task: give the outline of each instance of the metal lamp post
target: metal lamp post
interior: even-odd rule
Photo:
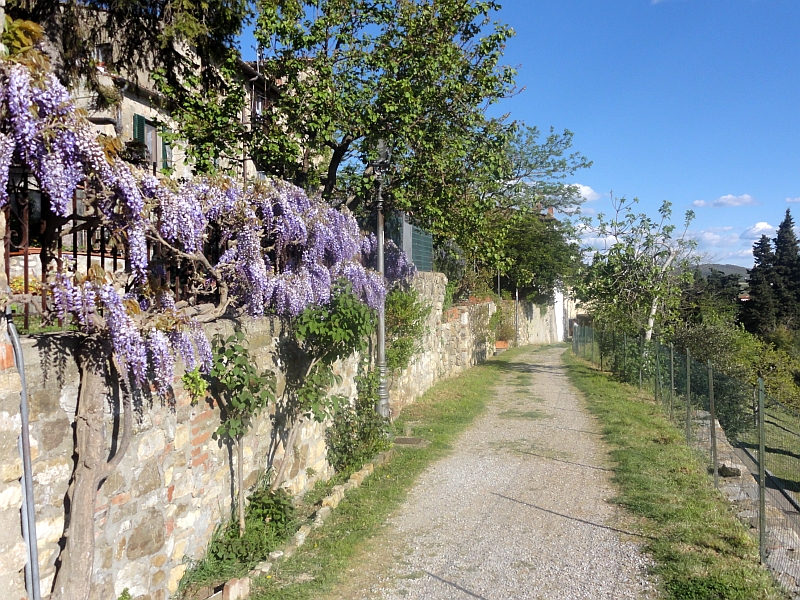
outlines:
[[[373,162],[373,169],[378,177],[377,212],[377,269],[383,281],[385,277],[384,252],[385,237],[384,232],[384,219],[382,190],[385,176],[388,169],[391,152],[383,139],[378,141],[378,160]],[[388,419],[391,415],[386,375],[385,334],[385,315],[384,306],[381,306],[378,312],[377,351],[377,364],[379,375],[379,383],[378,392],[379,400],[377,409],[379,414]]]

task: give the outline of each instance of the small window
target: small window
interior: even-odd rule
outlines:
[[[108,65],[112,62],[112,48],[111,44],[99,44],[93,47],[92,57],[97,67],[104,67]]]
[[[154,171],[158,163],[159,149],[159,136],[155,124],[144,117],[140,115],[134,115],[133,139],[146,147],[146,160],[148,169],[152,166]],[[164,156],[162,151],[162,157]]]
[[[162,169],[167,170],[172,168],[173,164],[172,149],[170,145],[162,138]]]

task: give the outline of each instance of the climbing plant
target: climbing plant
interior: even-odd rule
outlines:
[[[379,275],[366,267],[363,253],[371,248],[352,216],[285,182],[271,180],[246,185],[224,176],[179,184],[144,173],[124,160],[119,140],[98,137],[49,67],[46,57],[36,50],[39,32],[33,27],[16,26],[31,42],[8,46],[12,53],[0,59],[0,206],[7,204],[9,175],[11,165],[34,178],[42,193],[44,222],[41,257],[43,270],[63,268],[56,258],[59,237],[75,222],[87,229],[103,227],[130,269],[112,273],[95,264],[85,275],[76,270],[59,270],[49,283],[51,316],[76,327],[81,383],[75,418],[75,468],[67,495],[70,512],[52,595],[53,600],[87,600],[91,588],[95,539],[94,522],[98,489],[126,455],[133,431],[132,393],[136,388],[147,391],[154,380],[156,393],[168,400],[179,361],[186,370],[208,373],[212,367],[212,349],[201,324],[228,313],[273,314],[292,321],[310,307],[337,304],[336,290],[348,283],[343,315],[360,315],[354,334],[325,336],[309,323],[299,341],[316,358],[308,362],[310,382],[295,386],[300,407],[294,416],[313,410],[313,399],[331,378],[313,367],[333,361],[332,353],[344,356],[369,319],[368,314],[382,304],[386,289]],[[110,459],[105,417],[109,394],[119,385],[123,402],[119,440]],[[73,195],[80,184],[87,209],[82,216],[72,214]],[[168,270],[178,274],[186,295],[177,303]],[[5,301],[30,302],[30,298],[10,296]]]
[[[245,506],[243,463],[243,439],[256,415],[275,399],[275,374],[270,371],[259,371],[254,364],[242,331],[238,330],[232,335],[226,338],[220,336],[215,339],[212,367],[209,374],[212,383],[211,390],[222,411],[223,421],[216,431],[216,435],[230,440],[235,444],[237,455],[237,479],[239,531],[241,537],[245,531]]]

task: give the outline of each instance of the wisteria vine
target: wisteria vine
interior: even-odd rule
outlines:
[[[132,270],[123,285],[109,274],[58,273],[51,281],[53,314],[62,319],[73,319],[83,331],[107,334],[123,369],[139,384],[145,383],[148,367],[152,366],[159,391],[165,391],[173,379],[176,356],[187,370],[211,367],[211,348],[200,323],[177,308],[170,290],[154,288],[147,275],[161,265],[149,264],[147,241],[159,242],[168,254],[193,265],[195,279],[202,279],[210,289],[227,289],[229,305],[255,317],[272,313],[293,319],[309,306],[328,303],[335,282],[345,278],[355,296],[374,309],[381,311],[387,288],[383,278],[369,266],[376,250],[375,236],[364,236],[351,213],[334,209],[285,181],[267,180],[245,185],[231,178],[200,179],[179,185],[140,171],[125,162],[98,141],[90,124],[80,115],[68,93],[52,73],[38,73],[24,64],[0,59],[0,207],[8,202],[9,171],[12,165],[26,166],[37,180],[42,193],[49,198],[51,211],[58,217],[70,217],[73,195],[80,184],[90,192],[95,213],[124,249]],[[397,247],[387,244],[387,280],[406,279],[414,275],[414,267]],[[226,249],[213,264],[205,251],[212,230]]]

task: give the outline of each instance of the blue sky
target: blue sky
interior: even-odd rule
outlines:
[[[763,233],[773,235],[788,206],[800,222],[800,5],[797,0],[506,0],[498,18],[514,27],[517,36],[507,45],[506,63],[518,67],[517,84],[525,90],[503,103],[498,110],[545,131],[551,126],[575,132],[575,148],[595,162],[593,166],[575,177],[591,200],[584,205],[584,213],[608,211],[610,190],[617,196],[639,197],[641,210],[654,214],[663,199],[672,201],[678,222],[687,208],[696,211],[692,234],[712,261],[752,266],[751,245]],[[244,56],[253,54],[248,41],[243,39]]]

